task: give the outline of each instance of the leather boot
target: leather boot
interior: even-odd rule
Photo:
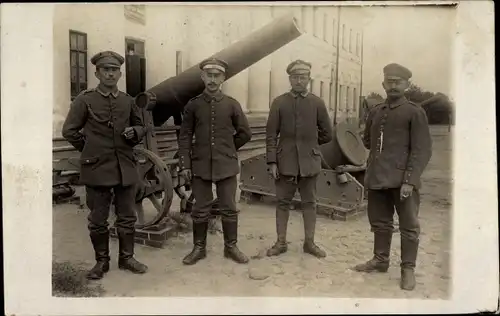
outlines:
[[[110,259],[109,254],[109,230],[104,233],[91,232],[90,237],[94,250],[96,263],[92,269],[88,271],[86,277],[90,280],[97,280],[103,278],[104,274],[109,271],[109,263]]]
[[[206,258],[206,245],[208,226],[208,222],[193,222],[193,243],[194,245],[192,250],[183,260],[183,264],[188,265],[193,265],[202,259]]]
[[[134,238],[135,232],[122,232],[118,231],[119,245],[119,258],[118,263],[119,269],[131,271],[133,273],[138,274],[142,274],[147,272],[148,267],[135,259],[133,256],[134,254]]]
[[[353,269],[359,272],[387,272],[389,266],[389,262],[390,248],[392,240],[392,231],[388,233],[374,233],[374,257],[368,261],[364,263],[356,265]]]
[[[418,249],[419,241],[403,238],[401,240],[401,276],[400,287],[401,289],[410,291],[414,289],[416,285],[416,281],[414,271],[416,264]]]
[[[224,257],[231,259],[235,262],[243,264],[248,263],[249,259],[245,254],[238,249],[237,244],[238,222],[237,218],[232,220],[224,219],[223,218],[222,222],[224,241]]]
[[[275,244],[267,251],[267,256],[276,256],[281,254],[287,252],[288,249],[286,240],[288,220],[289,220],[289,210],[285,210],[278,207],[276,209],[276,222],[277,240]]]
[[[326,252],[316,245],[314,241],[316,221],[316,208],[306,207],[303,210],[303,216],[305,239],[304,238],[303,250],[304,252],[312,255],[318,258],[322,258],[326,257]]]

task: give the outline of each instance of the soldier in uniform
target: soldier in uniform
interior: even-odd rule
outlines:
[[[296,60],[289,65],[286,70],[289,75],[292,90],[277,97],[272,103],[266,129],[266,146],[268,170],[275,180],[276,192],[278,200],[276,211],[276,219],[277,241],[267,252],[267,256],[274,256],[287,252],[287,245],[286,236],[290,205],[297,189],[300,191],[302,205],[305,237],[303,247],[303,251],[319,258],[325,257],[326,253],[316,245],[314,241],[316,220],[316,189],[317,177],[321,169],[321,158],[320,145],[330,142],[332,138],[332,129],[324,101],[306,89],[310,81],[311,64],[301,60]]]
[[[206,241],[209,222],[211,215],[211,204],[213,200],[212,186],[215,182],[224,239],[224,256],[240,263],[248,263],[248,258],[237,248],[238,214],[235,197],[237,186],[237,175],[240,173],[237,150],[249,141],[252,135],[247,119],[238,101],[222,93],[221,88],[228,66],[226,62],[216,59],[209,59],[200,63],[201,76],[206,88],[202,94],[190,100],[185,107],[179,138],[180,175],[190,182],[195,199],[195,204],[191,214],[193,222],[193,250],[183,260],[184,264],[191,265],[206,257]],[[193,144],[193,136],[197,141]]]
[[[400,65],[392,63],[383,68],[384,80],[382,84],[387,96],[386,100],[373,107],[368,116],[363,139],[366,147],[370,150],[365,179],[365,185],[368,191],[368,215],[371,228],[374,233],[374,257],[365,263],[355,266],[355,270],[362,272],[387,272],[389,265],[389,259],[392,236],[394,227],[393,220],[394,210],[398,213],[401,239],[401,278],[400,287],[405,290],[413,290],[416,284],[414,272],[416,264],[420,230],[418,215],[420,201],[419,190],[421,186],[421,176],[431,157],[432,151],[432,143],[426,113],[420,106],[407,100],[404,95],[405,91],[409,86],[409,80],[412,75],[411,71]]]
[[[103,51],[90,58],[96,68],[95,76],[99,79],[99,84],[96,88],[87,90],[79,94],[72,103],[63,127],[62,136],[81,153],[80,182],[86,186],[87,204],[90,210],[88,218],[88,227],[95,254],[96,264],[87,274],[88,279],[101,279],[105,273],[109,271],[109,237],[108,220],[111,202],[114,193],[117,218],[116,223],[119,240],[119,268],[140,274],[147,272],[147,266],[134,259],[134,239],[136,216],[134,208],[136,191],[134,187],[139,178],[132,148],[141,141],[145,133],[140,113],[131,96],[118,90],[117,83],[121,76],[120,68],[124,61],[123,57],[113,51]]]

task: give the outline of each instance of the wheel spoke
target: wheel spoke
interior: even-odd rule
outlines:
[[[163,211],[163,207],[162,204],[157,197],[153,194],[153,195],[148,196],[148,198],[152,203],[153,205],[159,213]]]
[[[140,203],[136,203],[137,220],[139,224],[144,224],[145,220],[144,216],[145,214],[143,206],[142,201]]]
[[[142,163],[139,164],[140,168],[141,176],[143,178],[145,178],[148,173],[155,167],[154,163],[148,159],[146,159],[146,161]],[[155,173],[156,175],[156,172]]]
[[[142,223],[135,226],[141,228],[157,224],[163,220],[168,215],[173,197],[174,189],[169,165],[166,165],[164,161],[153,152],[143,148],[134,148],[134,152],[142,159],[138,165],[141,181],[144,187],[140,194],[142,196],[137,198],[141,200],[141,205],[137,207],[138,217],[140,212],[142,217]],[[149,204],[143,205],[146,198],[151,201],[154,209],[149,209]],[[148,214],[152,211],[157,213],[152,219]]]

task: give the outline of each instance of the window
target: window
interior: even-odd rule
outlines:
[[[320,99],[321,97],[324,101],[324,82],[322,81],[320,81]]]
[[[356,35],[356,56],[359,56],[360,54],[360,35],[358,32]]]
[[[342,48],[345,49],[345,39],[346,35],[345,30],[345,24],[343,24],[342,27]]]
[[[326,13],[325,12],[323,19],[323,39],[326,43],[327,41],[327,25],[328,17]]]
[[[143,57],[145,57],[145,45],[143,41],[129,38],[125,38],[126,50],[126,54],[129,55],[137,55]]]
[[[79,95],[81,91],[86,90],[88,86],[87,79],[87,34],[75,31],[69,31],[70,41],[70,66],[71,98],[72,99]]]
[[[353,88],[353,112],[356,112],[358,109],[358,102],[359,98],[357,94],[357,89],[355,88]]]
[[[350,29],[349,34],[349,52],[353,53],[352,52],[352,29]]]
[[[351,89],[352,88],[348,87],[346,89],[346,108],[348,111],[349,112],[351,105]]]
[[[317,9],[319,8],[315,7],[313,9],[313,36],[317,37],[318,34],[316,33],[318,32],[317,27],[317,20],[316,22],[317,16]]]
[[[268,101],[269,107],[270,110],[272,104],[273,98],[273,75],[271,70],[269,70],[269,87],[268,91],[269,91],[268,97],[269,103]]]
[[[337,20],[333,19],[332,28],[332,45],[335,46],[336,46],[337,42],[336,44],[336,21]]]
[[[272,104],[273,98],[273,73],[270,69],[269,71],[269,94],[268,98],[269,102],[268,101],[269,107],[270,109]]]
[[[340,85],[339,90],[339,101],[340,107],[338,108],[342,111],[345,107],[345,102],[344,97],[345,99],[344,92],[344,86],[342,85]]]
[[[333,88],[333,82],[331,81],[329,85],[329,93],[328,108],[331,109],[332,109],[332,104]]]

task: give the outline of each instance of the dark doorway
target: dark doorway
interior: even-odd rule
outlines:
[[[146,60],[145,55],[144,42],[138,40],[126,38],[125,40],[126,50],[126,92],[133,97],[146,90]]]

